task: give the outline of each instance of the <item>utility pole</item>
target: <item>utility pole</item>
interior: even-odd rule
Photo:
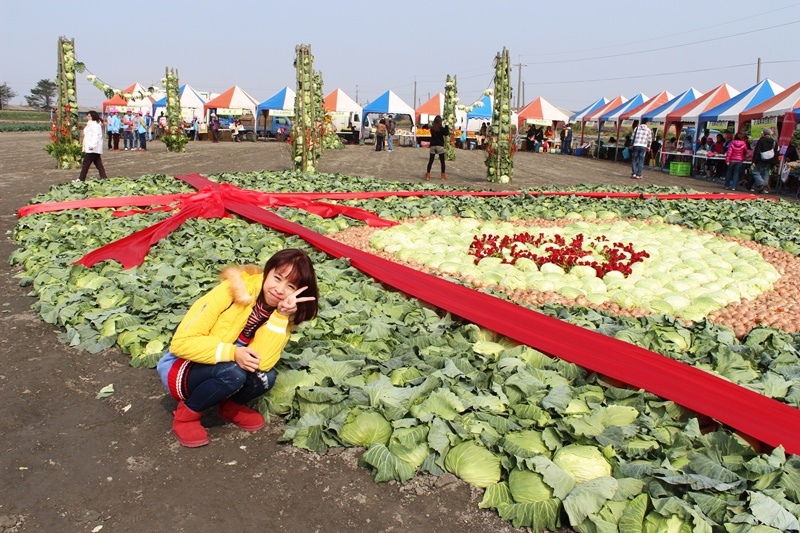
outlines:
[[[759,56],[757,63],[757,70],[756,83],[759,83],[761,79],[761,59]]]
[[[355,99],[357,103],[359,103],[358,88],[358,84],[356,84],[356,99]]]
[[[414,79],[414,85],[413,83],[414,89],[413,98],[412,102],[415,102],[416,104],[417,96],[417,84],[415,76]],[[415,104],[414,107],[419,107],[419,106]]]
[[[521,80],[521,73],[522,67],[526,66],[528,65],[520,63],[519,63],[513,66],[519,67],[518,68],[518,83],[516,103],[516,109],[520,109]]]

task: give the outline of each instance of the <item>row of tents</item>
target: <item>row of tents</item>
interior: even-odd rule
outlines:
[[[292,115],[296,91],[286,86],[266,100],[260,103],[239,86],[234,86],[212,98],[204,98],[202,94],[187,84],[179,88],[182,112],[185,120],[190,121],[195,117],[207,117],[213,111],[220,115],[238,115],[246,111],[255,116],[259,116],[266,111],[273,115]],[[434,116],[443,114],[444,94],[439,92],[415,110],[391,90],[385,92],[365,106],[360,105],[342,90],[337,88],[324,97],[324,109],[329,112],[357,113],[366,116],[373,114],[407,115],[414,124],[427,123]],[[113,109],[130,109],[134,111],[150,112],[154,117],[166,110],[166,96],[159,99],[147,96],[140,96],[134,99],[125,99],[122,95],[118,94],[103,102],[103,112]],[[491,121],[493,98],[489,95],[476,102],[469,111],[457,110],[456,120],[461,128],[467,122],[469,130],[478,130],[481,122]],[[145,88],[137,83],[122,91],[123,94],[145,94]],[[557,109],[542,99],[536,99],[543,103],[543,109]],[[558,110],[559,115],[553,120],[566,120],[566,114]],[[527,107],[532,108],[535,102]]]
[[[641,92],[630,99],[620,95],[611,99],[603,97],[571,115],[539,96],[512,115],[512,122],[521,129],[527,124],[552,125],[567,123],[580,124],[582,143],[586,124],[596,124],[599,131],[607,124],[615,125],[618,132],[624,122],[633,123],[645,119],[654,124],[662,124],[664,134],[674,126],[677,136],[684,127],[693,127],[698,131],[710,124],[733,123],[735,131],[742,125],[757,119],[772,118],[781,123],[788,113],[800,119],[800,82],[785,89],[768,78],[741,92],[726,83],[703,93],[692,87],[675,96],[665,89],[651,98]],[[194,116],[207,117],[213,110],[222,115],[237,115],[246,110],[256,117],[267,111],[275,115],[289,115],[293,113],[295,93],[291,88],[285,87],[266,100],[260,103],[237,85],[212,98],[207,98],[187,84],[180,87],[181,106],[186,120],[191,120]],[[360,113],[365,117],[371,114],[408,115],[415,124],[426,123],[426,118],[443,114],[444,94],[438,93],[416,109],[409,105],[390,89],[362,107],[341,89],[336,89],[324,97],[324,110],[331,112],[345,112]],[[166,108],[166,97],[157,100],[149,96],[141,96],[146,90],[137,82],[122,93],[139,95],[138,99],[124,99],[120,94],[103,102],[103,113],[113,107],[126,109],[150,111],[155,117]],[[493,96],[486,95],[467,110],[456,110],[456,126],[472,131],[479,129],[481,122],[492,120]]]
[[[645,119],[654,124],[663,125],[663,137],[674,127],[677,137],[683,128],[692,127],[698,132],[710,126],[729,126],[732,122],[734,131],[738,131],[746,124],[760,119],[769,120],[781,125],[788,117],[794,124],[800,116],[800,82],[786,89],[769,79],[765,79],[741,92],[725,83],[703,94],[692,87],[675,96],[664,90],[651,98],[641,93],[629,99],[621,95],[611,99],[601,98],[571,116],[567,119],[576,125],[580,124],[582,142],[586,124],[595,123],[599,132],[605,123],[615,125],[618,133],[623,121],[639,122]]]

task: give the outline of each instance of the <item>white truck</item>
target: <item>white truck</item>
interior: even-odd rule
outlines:
[[[362,129],[361,112],[350,112],[344,111],[340,112],[334,111],[327,114],[331,117],[330,128],[341,137],[343,141],[357,143],[362,134],[360,133]],[[357,132],[359,136],[353,139],[353,128]],[[367,134],[364,134],[366,139]]]

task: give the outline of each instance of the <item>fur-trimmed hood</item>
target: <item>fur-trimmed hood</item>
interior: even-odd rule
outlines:
[[[256,265],[244,265],[240,266],[230,266],[222,270],[219,276],[222,280],[226,280],[230,282],[230,293],[235,303],[242,305],[249,306],[257,297],[261,289],[263,282],[263,269]],[[258,282],[253,278],[257,278]]]

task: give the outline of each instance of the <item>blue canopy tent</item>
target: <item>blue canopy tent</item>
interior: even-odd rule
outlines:
[[[604,112],[597,118],[598,122],[598,128],[597,145],[600,146],[602,128],[605,122],[610,121],[614,121],[616,128],[616,138],[619,139],[620,135],[621,119],[621,115],[629,111],[634,109],[644,103],[648,98],[642,92],[638,94],[614,108]],[[617,157],[618,143],[615,152],[615,161]]]
[[[480,125],[476,126],[474,125],[470,126],[470,121],[475,120],[482,122],[486,121],[491,123],[493,112],[493,97],[490,95],[485,95],[482,99],[473,104],[472,110],[467,113],[466,120],[466,131],[477,131],[480,129]]]
[[[734,123],[734,130],[738,130],[739,126],[739,117],[740,113],[744,112],[783,91],[783,88],[768,79],[765,79],[735,96],[711,109],[700,114],[698,120],[698,130],[705,124],[709,122],[723,122],[725,121]]]
[[[190,123],[196,116],[201,118],[206,100],[199,95],[191,86],[185,84],[179,87],[179,96],[181,107],[182,119]],[[167,100],[165,96],[153,103],[153,117],[158,116],[161,111],[165,111],[167,106]]]
[[[601,98],[569,117],[570,124],[579,121],[581,122],[581,136],[580,143],[583,144],[584,138],[584,118],[589,114],[599,109],[603,106],[608,104],[609,100],[602,96]]]
[[[361,138],[366,140],[369,136],[370,130],[366,129],[374,122],[368,119],[369,115],[382,115],[391,114],[395,116],[400,115],[408,115],[412,125],[412,128],[415,123],[416,115],[415,110],[392,91],[388,90],[377,98],[373,100],[363,108],[362,133]]]
[[[289,111],[294,109],[295,98],[296,94],[295,91],[288,87],[284,87],[274,95],[258,105],[256,109],[257,115],[261,115],[261,112],[267,110],[284,110]]]

